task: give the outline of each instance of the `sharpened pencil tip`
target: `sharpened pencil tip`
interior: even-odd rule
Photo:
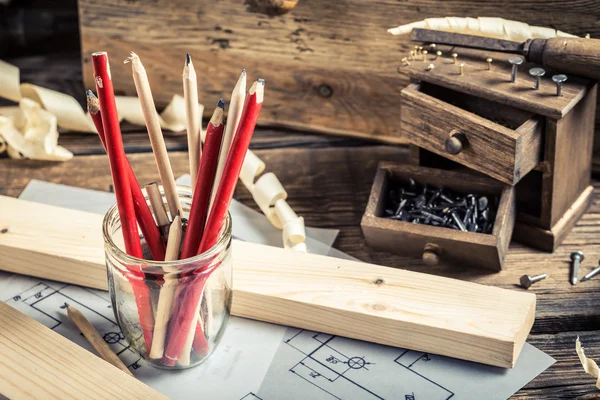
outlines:
[[[257,79],[257,81],[258,82],[264,85],[265,84],[265,80],[261,78]]]
[[[246,75],[246,69],[243,69],[241,75]]]
[[[223,99],[220,99],[217,104],[217,107],[220,108],[224,108],[225,103],[224,103]]]
[[[186,65],[189,65],[191,61],[191,57],[189,53],[190,52],[186,53]]]
[[[95,93],[94,95],[93,91],[89,90],[86,90],[86,96],[89,97],[96,98]]]

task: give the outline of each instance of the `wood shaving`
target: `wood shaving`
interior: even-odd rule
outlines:
[[[551,28],[530,25],[522,22],[500,18],[488,17],[469,18],[453,17],[445,17],[443,18],[429,18],[389,29],[388,32],[394,35],[402,35],[410,33],[413,28],[419,28],[482,36],[519,42],[523,42],[529,39],[536,38],[567,37],[577,37],[574,35]]]

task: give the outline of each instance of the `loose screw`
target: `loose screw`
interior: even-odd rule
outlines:
[[[584,253],[580,251],[575,251],[577,252],[572,252],[570,256],[572,263],[571,267],[570,282],[573,286],[574,285],[576,284],[578,280],[578,276],[580,267],[580,263],[584,260]]]
[[[545,74],[545,70],[541,68],[535,67],[537,68],[532,68],[529,70],[529,74],[535,78],[534,85],[534,90],[539,90],[540,86],[541,77]]]
[[[560,97],[561,95],[562,97],[562,87],[564,82],[567,81],[567,76],[563,74],[560,74],[552,76],[552,80],[556,83],[556,96]]]
[[[582,276],[581,282],[586,281],[592,278],[598,274],[600,273],[600,266],[598,266],[583,277]]]
[[[528,289],[532,284],[547,278],[549,274],[542,274],[537,276],[531,277],[528,275],[523,275],[520,279],[520,284],[523,288]]]
[[[518,56],[514,56],[509,58],[509,63],[512,64],[511,81],[512,83],[516,82],[518,70],[518,66],[522,64],[523,64],[524,60],[523,58]]]

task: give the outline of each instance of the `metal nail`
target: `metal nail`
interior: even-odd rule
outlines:
[[[524,288],[528,288],[534,283],[542,280],[547,278],[549,274],[542,274],[537,276],[531,277],[528,275],[523,275],[520,279],[520,285]]]
[[[487,69],[490,70],[491,70],[491,66],[493,59],[491,58],[487,58],[486,61],[487,65]]]
[[[560,97],[561,95],[562,97],[562,87],[564,82],[567,81],[567,76],[563,74],[557,74],[559,75],[554,75],[553,74],[552,79],[556,84],[556,96]]]
[[[456,53],[452,53],[452,55],[451,55],[453,59],[453,64],[457,64],[457,60],[458,54]]]
[[[428,50],[427,52],[427,50],[423,50],[422,53],[423,57],[422,60],[424,63],[427,59]]]
[[[578,282],[578,276],[580,267],[580,263],[584,260],[584,253],[581,251],[575,251],[577,252],[572,252],[570,256],[572,262],[571,265],[570,278],[570,282],[573,286],[574,285]]]
[[[415,57],[415,51],[412,51],[411,49],[408,59],[412,61]]]
[[[460,219],[455,211],[452,211],[450,214],[454,222],[461,231],[465,231],[466,232],[467,230],[463,223]]]
[[[592,278],[598,274],[600,273],[600,266],[598,266],[587,274],[580,280],[581,282],[586,281]]]
[[[436,44],[434,43],[432,43],[428,46],[430,47],[430,51],[434,52],[433,51],[435,50],[436,46]]]
[[[403,199],[398,206],[394,214],[395,215],[399,215],[406,205],[408,201],[407,199]]]
[[[518,69],[518,66],[524,63],[524,59],[522,57],[518,56],[513,56],[508,59],[509,63],[512,64],[511,81],[512,83],[516,82]]]
[[[464,75],[464,68],[465,64],[463,63],[462,62],[459,66],[459,72],[461,76]]]
[[[529,69],[529,73],[530,75],[535,78],[534,85],[534,90],[539,90],[540,87],[541,77],[545,74],[545,70],[542,68],[537,67]]]
[[[434,69],[435,68],[434,64],[429,64],[427,68],[425,69],[428,71],[430,71]]]

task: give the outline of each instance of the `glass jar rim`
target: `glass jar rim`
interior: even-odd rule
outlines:
[[[118,206],[115,202],[106,213],[103,219],[103,237],[105,243],[119,260],[132,265],[145,265],[144,272],[150,273],[156,275],[162,275],[166,273],[171,273],[175,268],[179,272],[186,272],[190,270],[203,270],[209,266],[199,267],[194,267],[193,264],[197,262],[201,262],[217,256],[225,250],[232,237],[232,223],[229,211],[218,238],[217,242],[207,250],[199,254],[192,257],[170,261],[161,261],[151,260],[135,257],[128,254],[117,245],[113,240],[112,235],[109,231],[110,220],[116,215],[120,218],[118,211]],[[177,191],[184,190],[191,192],[191,187],[177,186]],[[152,267],[160,267],[158,270],[146,271]],[[185,265],[189,265],[188,269]]]

